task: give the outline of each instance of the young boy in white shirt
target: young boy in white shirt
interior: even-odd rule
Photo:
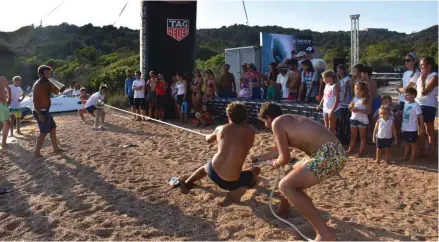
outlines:
[[[133,84],[132,89],[134,92],[134,112],[140,115],[142,109],[142,113],[145,117],[146,116],[145,99],[145,83],[144,79],[141,79],[141,73],[140,71],[136,71],[135,76],[136,74],[136,80],[134,80]],[[135,120],[140,121],[143,119],[139,116],[137,116]]]
[[[85,105],[85,110],[86,108],[87,112],[94,116],[95,116],[94,129],[104,130],[105,129],[103,125],[105,120],[105,112],[101,105],[105,101],[105,97],[107,93],[107,86],[103,85],[101,86],[100,87],[99,92],[94,93],[87,101]],[[101,125],[98,125],[100,121]]]
[[[21,107],[21,102],[24,98],[25,96],[23,91],[21,87],[20,88],[21,82],[21,78],[20,76],[17,76],[13,77],[13,85],[9,86],[11,90],[11,102],[10,107],[9,105],[11,116],[10,114],[11,119],[10,134],[10,136],[13,136],[14,121],[15,121],[17,129],[17,134],[21,134],[20,127],[20,119],[22,118]]]
[[[406,101],[404,107],[402,121],[401,136],[401,140],[405,140],[404,151],[404,155],[403,159],[409,159],[409,151],[411,150],[410,160],[409,163],[414,162],[416,156],[417,148],[418,129],[420,134],[424,134],[425,132],[423,124],[423,120],[422,111],[420,105],[414,101],[414,100],[417,95],[417,89],[410,87],[405,90],[404,94]]]

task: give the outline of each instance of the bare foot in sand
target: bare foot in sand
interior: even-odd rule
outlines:
[[[193,187],[194,186],[193,182],[192,184],[188,184],[184,181],[186,180],[182,180],[179,185],[181,193],[186,194],[188,194]]]
[[[315,241],[334,241],[336,240],[336,236],[335,232],[331,229],[328,229],[330,230],[326,233],[322,234],[317,234],[316,239],[315,237]]]
[[[34,153],[34,157],[37,158],[42,158],[43,156],[42,157],[41,153]]]
[[[406,156],[404,156],[399,158],[398,159],[398,160],[402,161],[406,161],[410,158]]]
[[[65,150],[60,148],[56,149],[55,150],[54,148],[53,153],[57,154],[65,152]]]
[[[345,150],[345,155],[350,156],[352,156],[354,152],[353,150],[347,150],[346,152]]]
[[[337,239],[337,235],[333,232],[332,233],[322,234],[318,234],[315,239],[315,241],[335,241]]]
[[[24,134],[20,131],[15,132],[20,135]]]
[[[355,158],[364,158],[365,157],[364,154],[360,153],[357,153],[355,156]]]
[[[242,188],[236,190],[228,192],[225,198],[221,201],[217,203],[217,205],[222,207],[226,207],[234,203],[239,203],[243,194],[245,193],[245,190]]]

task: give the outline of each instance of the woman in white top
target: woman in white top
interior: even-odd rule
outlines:
[[[76,83],[72,92],[72,96],[74,97],[78,97],[81,96],[81,90],[80,92],[81,86],[79,83]]]
[[[340,88],[336,80],[336,74],[332,71],[329,70],[322,73],[322,78],[325,83],[325,89],[324,87],[323,97],[317,109],[323,108],[323,114],[325,127],[329,129],[335,135],[336,129],[337,118],[341,116],[340,103]]]
[[[436,148],[436,140],[434,126],[434,122],[436,114],[438,104],[437,100],[438,90],[438,79],[437,66],[433,57],[426,57],[421,60],[420,64],[421,70],[421,75],[418,79],[416,84],[417,88],[417,96],[415,100],[421,107],[423,117],[424,121],[425,130],[428,137],[428,141],[430,145],[430,156],[434,156]],[[420,137],[420,143],[419,141],[421,155],[424,155],[425,143],[425,138],[423,134]]]
[[[349,108],[351,112],[350,124],[351,128],[351,132],[350,145],[347,153],[352,154],[354,149],[358,133],[360,134],[360,141],[361,139],[360,149],[356,157],[361,157],[363,156],[366,143],[367,126],[369,125],[368,115],[371,114],[372,108],[369,90],[368,83],[364,82],[359,82],[355,84],[355,96],[352,102],[350,103]]]
[[[407,70],[403,75],[402,82],[402,86],[399,88],[397,88],[397,92],[399,92],[399,110],[402,112],[404,109],[404,105],[406,101],[404,95],[404,89],[408,88],[409,87],[414,87],[416,86],[416,82],[418,79],[420,75],[419,66],[419,60],[416,55],[415,53],[411,52],[409,53],[408,53],[404,60],[405,66]]]
[[[342,104],[346,103],[347,104],[351,102],[351,92],[350,90],[351,86],[350,81],[351,81],[347,71],[347,69],[346,65],[342,64],[341,64],[337,66],[337,75],[339,79],[339,84],[341,89],[340,92],[340,103]]]
[[[178,116],[179,116],[181,121],[184,120],[181,118],[183,118],[181,114],[181,106],[184,100],[185,101],[186,100],[187,86],[187,79],[186,75],[181,73],[177,73],[176,78],[177,76],[177,82],[175,83],[175,87],[177,91],[176,101]]]

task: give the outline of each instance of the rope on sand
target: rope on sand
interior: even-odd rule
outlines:
[[[181,129],[198,135],[205,136],[207,135],[190,129],[189,129],[179,126],[169,123],[156,119],[146,116],[138,114],[121,109],[105,104],[104,104],[106,107],[117,110],[123,112],[133,115],[135,115],[144,118],[148,120],[152,120],[159,123],[171,126],[175,128]]]
[[[274,211],[272,205],[272,198],[275,190],[280,178],[282,169],[278,167],[277,171],[277,175],[275,181],[272,185],[269,200],[269,206],[270,210],[274,216],[274,217],[290,226],[299,233],[300,237],[301,236],[308,241],[313,241],[313,240],[304,235],[295,225],[288,221],[278,216]],[[135,115],[144,118],[148,120],[152,120],[163,124],[190,132],[198,135],[205,136],[205,134],[189,129],[172,124],[156,119],[146,116],[138,114],[121,109],[105,104],[104,104],[106,107],[123,112],[133,115]],[[260,163],[255,163],[252,165],[266,166],[270,166],[273,164],[270,162],[262,162]]]

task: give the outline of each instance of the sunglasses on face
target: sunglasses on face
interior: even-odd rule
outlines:
[[[409,59],[404,59],[404,62],[411,62],[413,60]]]

